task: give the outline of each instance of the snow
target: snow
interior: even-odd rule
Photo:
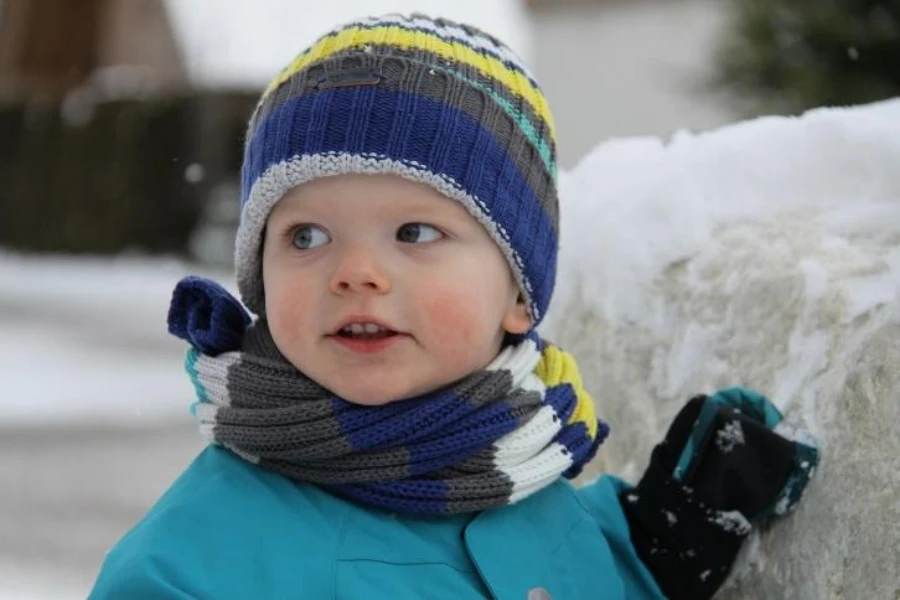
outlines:
[[[191,79],[201,87],[225,86],[258,88],[263,86],[295,56],[319,37],[337,25],[362,17],[393,13],[417,12],[469,23],[487,31],[502,40],[527,61],[530,44],[530,26],[524,4],[517,0],[332,0],[325,6],[312,7],[309,3],[296,0],[231,0],[225,5],[219,0],[167,0],[169,15]]]
[[[573,306],[592,306],[612,328],[634,324],[658,337],[665,338],[673,317],[655,284],[667,274],[682,268],[696,290],[724,279],[724,293],[731,293],[750,278],[794,273],[798,265],[783,232],[786,225],[797,235],[790,243],[808,244],[808,256],[800,265],[805,286],[798,299],[806,312],[821,310],[821,296],[829,284],[828,273],[841,275],[847,305],[839,318],[848,323],[877,307],[899,303],[900,295],[900,170],[895,168],[900,149],[900,99],[860,107],[816,109],[800,117],[767,117],[696,135],[682,130],[669,140],[647,137],[612,140],[596,147],[569,172],[561,174],[561,248],[558,284],[545,328],[555,335]],[[679,324],[687,329],[667,354],[655,357],[659,394],[670,395],[683,388],[691,371],[684,367],[704,361],[710,374],[716,372],[717,357],[709,354],[712,341],[721,338],[728,322],[704,320]],[[801,394],[801,383],[825,364],[831,339],[826,331],[789,331],[791,362],[779,373],[774,395],[783,410]],[[769,241],[765,257],[757,253],[760,236]],[[723,256],[732,261],[723,272]],[[802,415],[809,422],[815,422],[814,414]]]
[[[687,397],[733,385],[746,385],[766,393],[786,415],[776,432],[807,443],[813,434],[826,457],[799,509],[771,529],[752,535],[734,571],[732,597],[774,597],[784,585],[797,586],[804,598],[826,597],[845,587],[858,595],[869,586],[887,594],[895,589],[896,553],[867,547],[868,539],[882,539],[884,549],[898,548],[895,537],[881,535],[897,520],[883,502],[871,501],[896,481],[896,444],[889,423],[896,422],[896,327],[900,320],[900,122],[900,98],[867,106],[813,110],[796,118],[768,117],[697,135],[682,131],[671,139],[643,138],[612,140],[597,147],[561,179],[561,260],[556,292],[543,332],[579,358],[586,387],[594,392],[598,413],[613,425],[613,433],[586,476],[602,471],[619,473],[636,461],[641,465]],[[847,555],[860,560],[839,583],[830,578]],[[846,547],[826,546],[832,536],[847,540]],[[820,524],[831,521],[841,534]]]
[[[130,424],[149,424],[186,415],[193,392],[181,368],[185,346],[166,332],[166,318],[171,290],[180,277],[198,269],[174,260],[127,257],[110,259],[40,258],[0,253],[0,381],[4,382],[0,405],[3,425],[60,424],[79,422]],[[229,275],[216,272],[213,276],[227,283]]]
[[[49,570],[29,570],[24,572],[20,569],[11,568],[0,563],[0,600],[74,600],[80,596],[71,590],[79,588],[81,582],[64,577],[60,578],[60,573]]]
[[[747,535],[751,530],[751,525],[744,515],[736,511],[716,511],[713,516],[709,521],[719,526],[725,531],[730,533],[734,533],[738,535]]]
[[[562,176],[563,243],[560,280],[572,275],[586,284],[581,294],[587,298],[604,298],[606,310],[622,319],[642,320],[654,298],[644,293],[654,277],[668,267],[702,252],[717,230],[727,225],[781,218],[809,219],[836,236],[832,243],[841,244],[839,237],[882,239],[899,235],[900,217],[896,201],[900,175],[893,162],[900,144],[900,99],[859,108],[814,110],[802,118],[771,117],[740,123],[698,135],[681,132],[668,141],[655,138],[619,139],[600,145],[575,167],[573,177]],[[875,303],[895,300],[900,280],[900,249],[885,259],[890,269],[884,276],[860,279],[869,286],[858,292],[858,311]],[[737,178],[748,184],[739,190],[729,182]],[[813,264],[809,273],[813,280],[817,271]],[[823,285],[814,283],[812,294]]]

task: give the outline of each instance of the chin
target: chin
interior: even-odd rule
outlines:
[[[404,397],[398,397],[387,395],[383,393],[374,393],[363,391],[349,391],[344,393],[337,393],[337,395],[348,402],[363,406],[380,406],[405,399]]]
[[[375,384],[372,384],[365,387],[347,386],[336,386],[333,390],[336,395],[345,400],[354,404],[365,406],[380,406],[395,402],[409,399],[421,395],[421,392],[416,392],[407,388],[399,389],[392,389],[391,386]]]

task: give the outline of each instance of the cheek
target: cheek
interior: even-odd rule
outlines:
[[[454,341],[453,346],[471,347],[494,337],[495,328],[499,328],[499,320],[495,323],[486,304],[481,300],[482,294],[476,293],[475,290],[462,289],[458,286],[429,286],[428,292],[422,297],[423,307],[427,312],[432,330],[438,340]]]
[[[299,286],[295,284],[285,283],[285,279],[275,278],[270,284],[265,286],[266,294],[265,298],[266,312],[272,333],[283,339],[292,339],[303,330],[303,316],[309,313],[309,299],[304,292],[306,286]]]

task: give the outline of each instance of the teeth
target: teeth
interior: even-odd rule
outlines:
[[[353,334],[364,334],[362,333],[373,334],[386,331],[388,330],[372,323],[367,323],[363,324],[355,323],[343,328],[343,331],[347,331]]]

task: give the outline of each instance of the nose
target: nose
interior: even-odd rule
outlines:
[[[384,294],[391,291],[391,280],[376,252],[369,248],[358,246],[353,248],[348,248],[343,251],[331,279],[330,286],[333,293],[340,295],[351,293],[363,293]]]

